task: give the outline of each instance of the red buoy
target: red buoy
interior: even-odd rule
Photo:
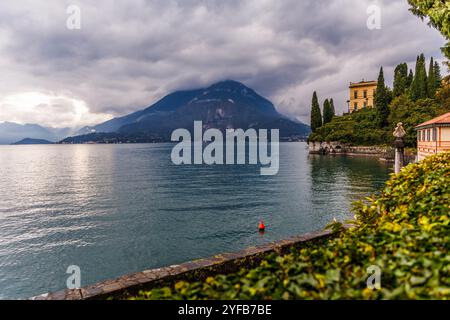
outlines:
[[[264,223],[262,220],[259,225],[259,230],[260,232],[264,232],[266,228]]]

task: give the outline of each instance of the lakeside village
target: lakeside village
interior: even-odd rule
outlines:
[[[417,59],[414,73],[405,63],[398,64],[394,72],[394,81],[392,89],[385,85],[383,68],[381,68],[377,81],[363,81],[355,83],[350,83],[347,104],[347,111],[341,116],[335,116],[334,99],[326,99],[321,110],[317,92],[313,93],[311,112],[311,125],[312,133],[308,140],[309,152],[313,154],[336,154],[376,156],[385,161],[394,161],[394,140],[393,131],[400,122],[404,130],[403,145],[405,162],[413,162],[422,160],[428,156],[443,152],[450,151],[450,76],[442,78],[439,64],[431,58],[428,65],[422,53]]]

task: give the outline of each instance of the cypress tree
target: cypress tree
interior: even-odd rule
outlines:
[[[410,93],[411,95],[411,99],[416,100],[417,100],[418,94],[417,82],[416,80],[419,68],[419,56],[417,56],[415,68],[415,71],[413,80],[411,83]]]
[[[394,97],[400,96],[406,92],[408,85],[408,67],[406,63],[403,63],[398,65],[395,69],[394,74],[394,86],[393,91]]]
[[[433,57],[431,57],[429,67],[427,83],[427,89],[428,97],[430,98],[434,98],[436,91],[436,83],[434,73],[434,61]]]
[[[407,78],[407,88],[409,89],[411,86],[413,82],[414,77],[412,69],[410,69],[409,74]]]
[[[323,123],[324,125],[327,123],[331,122],[331,121],[333,117],[330,101],[327,99],[326,99],[323,106]]]
[[[439,63],[436,61],[434,65],[434,69],[435,85],[436,90],[441,87],[442,82],[442,78],[440,68]]]
[[[315,131],[322,126],[322,117],[316,91],[313,94],[311,112],[311,128],[313,132]]]
[[[416,65],[416,69],[411,89],[411,98],[415,101],[427,97],[427,79],[425,62],[425,58],[423,54],[421,54],[417,59]]]
[[[333,98],[330,99],[330,104],[332,113],[332,117],[334,117],[336,114],[336,112],[334,104]]]
[[[383,67],[381,67],[378,79],[377,89],[375,95],[375,107],[377,111],[378,120],[378,124],[381,129],[387,126],[388,122],[387,120],[389,115],[389,111],[388,107],[389,101],[389,94],[388,89],[385,84],[383,69]]]
[[[424,54],[422,53],[420,57],[421,63],[421,70],[422,80],[420,88],[421,88],[421,97],[423,98],[427,98],[428,96],[427,87],[428,87],[427,83],[428,83],[426,67],[426,62]]]

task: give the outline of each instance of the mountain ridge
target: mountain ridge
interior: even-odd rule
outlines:
[[[184,128],[192,131],[194,121],[203,121],[205,129],[214,128],[222,130],[239,128],[244,129],[254,128],[279,129],[282,138],[306,137],[310,131],[309,126],[292,120],[278,112],[273,104],[267,99],[261,96],[252,89],[239,82],[232,80],[226,80],[213,84],[206,88],[180,91],[176,91],[167,95],[149,107],[124,116],[115,118],[92,127],[84,127],[78,136],[66,138],[60,143],[109,142],[151,142],[170,141],[170,135],[175,129]]]
[[[4,122],[0,122],[0,144],[6,144],[6,145],[14,143],[26,138],[47,140],[51,142],[57,142],[71,134],[73,130],[69,128],[55,128],[42,126],[38,124],[21,124],[13,122],[6,121]]]

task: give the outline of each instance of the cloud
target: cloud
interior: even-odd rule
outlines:
[[[234,79],[245,83],[273,101],[279,110],[305,122],[309,122],[309,108],[312,92],[317,89],[320,98],[333,97],[339,112],[346,109],[348,82],[363,79],[376,79],[379,67],[384,65],[388,82],[392,80],[392,71],[396,64],[405,61],[413,64],[418,53],[423,52],[429,57],[442,58],[439,49],[445,42],[441,35],[409,12],[406,0],[361,1],[341,0],[320,1],[274,0],[181,0],[79,1],[50,0],[46,1],[19,0],[2,4],[0,23],[0,121],[37,122],[52,126],[93,124],[103,119],[128,113],[149,105],[173,90],[201,87],[222,79]],[[374,3],[381,7],[382,30],[368,30],[366,8]],[[81,8],[81,30],[66,29],[67,8],[72,3]],[[17,97],[34,93],[33,107],[22,105]],[[74,106],[84,110],[82,117],[75,111]]]
[[[4,119],[10,122],[27,123],[36,123],[47,126],[66,128],[74,128],[84,123],[97,123],[105,121],[111,118],[111,114],[91,113],[85,102],[80,100],[63,96],[56,96],[33,92],[26,92],[4,97],[0,103],[0,119]]]

